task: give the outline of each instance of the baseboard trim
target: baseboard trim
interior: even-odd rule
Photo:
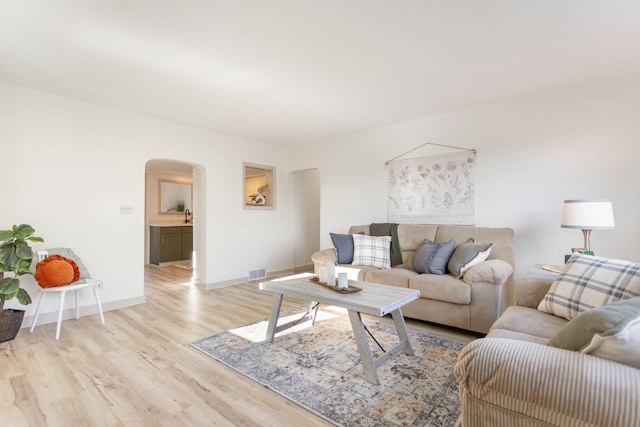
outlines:
[[[245,277],[241,278],[239,278],[222,281],[221,282],[205,283],[203,288],[206,290],[209,290],[222,288],[230,286],[237,285],[243,283],[245,283],[249,280]]]
[[[294,271],[295,274],[307,272],[313,273],[314,271],[314,265],[312,264],[307,264],[309,265],[304,265],[295,267],[293,271]]]
[[[103,312],[111,311],[136,305],[146,303],[147,301],[146,297],[144,296],[130,298],[102,303]],[[53,312],[41,313],[38,318],[38,322],[36,326],[48,324],[57,322],[58,313],[55,311]],[[79,310],[81,317],[98,314],[98,309],[97,304],[90,304],[92,305],[81,306]],[[63,309],[62,320],[75,319],[75,307]],[[33,321],[34,315],[25,316],[22,323],[21,328],[31,327]]]
[[[313,265],[305,266],[275,271],[267,271],[267,277],[249,281],[247,277],[236,278],[218,282],[209,283],[203,284],[203,289],[208,290],[217,289],[241,284],[246,283],[252,283],[262,281],[269,280],[274,277],[296,274],[303,272],[313,271]]]

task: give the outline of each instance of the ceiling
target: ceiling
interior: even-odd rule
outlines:
[[[0,80],[112,107],[243,138],[279,144],[303,144],[581,82],[627,76],[640,73],[640,2],[633,0],[447,0],[243,0],[0,0]]]

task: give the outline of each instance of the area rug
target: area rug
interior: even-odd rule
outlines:
[[[329,306],[320,309],[314,325],[302,322],[294,328],[277,334],[273,343],[263,343],[268,320],[258,321],[243,327],[223,332],[191,343],[195,348],[338,426],[454,426],[460,414],[457,383],[453,374],[453,366],[464,344],[410,329],[409,333],[415,356],[410,356],[400,353],[392,357],[377,369],[380,385],[375,385],[366,381],[346,310]],[[390,349],[399,342],[392,323],[365,319],[366,326],[383,348]],[[282,314],[279,323],[300,318],[307,307],[301,307]],[[377,344],[370,338],[371,349],[378,357],[382,352]]]

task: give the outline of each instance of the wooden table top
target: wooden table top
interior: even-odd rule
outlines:
[[[418,290],[378,284],[349,280],[349,285],[359,287],[363,291],[345,294],[337,292],[310,280],[311,276],[305,277],[285,278],[259,283],[260,289],[301,299],[319,302],[323,304],[333,305],[355,311],[381,317],[419,298],[420,294]]]

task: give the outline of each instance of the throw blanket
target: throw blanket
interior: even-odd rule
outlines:
[[[398,224],[392,223],[372,223],[370,226],[370,234],[373,236],[391,236],[391,246],[390,250],[391,264],[392,267],[403,263],[401,249],[399,243],[397,230]]]

